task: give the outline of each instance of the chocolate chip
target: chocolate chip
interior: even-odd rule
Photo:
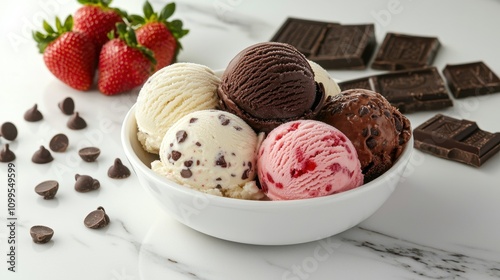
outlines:
[[[35,122],[39,121],[43,119],[43,117],[42,113],[38,110],[37,105],[36,103],[34,106],[26,111],[24,115],[24,119],[29,122]]]
[[[394,114],[394,118],[396,131],[401,132],[403,128],[403,124],[399,116],[395,115]]]
[[[7,140],[12,141],[16,139],[18,134],[17,128],[16,127],[13,123],[9,122],[4,122],[0,127],[0,136],[4,137]]]
[[[383,112],[386,117],[390,118],[391,116],[391,112],[387,111],[389,110],[384,110],[384,112]]]
[[[369,113],[370,110],[365,106],[363,106],[359,108],[359,112],[358,112],[360,117],[361,117]]]
[[[368,128],[363,128],[361,133],[362,137],[367,137],[368,135]]]
[[[189,121],[189,123],[194,123],[199,119],[197,118],[191,118]]]
[[[222,179],[223,178],[219,177],[214,180],[218,181],[222,181]]]
[[[174,161],[177,161],[182,155],[183,154],[177,151],[174,150],[171,152],[172,158]]]
[[[240,131],[243,129],[239,126],[234,126],[235,130]]]
[[[192,160],[188,160],[184,162],[184,166],[187,167],[191,167],[193,163],[193,161]]]
[[[80,149],[78,153],[79,155],[82,159],[83,160],[87,162],[93,162],[97,159],[100,154],[100,149],[96,147],[87,147]]]
[[[374,136],[378,136],[380,135],[380,131],[376,128],[371,128],[370,131],[371,135]]]
[[[182,171],[181,169],[180,175],[181,173],[181,177],[186,178],[190,178],[192,175],[192,173],[190,169],[183,169]]]
[[[43,244],[49,242],[52,238],[54,234],[54,230],[49,227],[40,225],[35,226],[31,227],[30,232],[33,242],[39,244]]]
[[[230,123],[230,119],[225,116],[227,115],[221,114],[218,117],[218,118],[220,121],[222,126],[225,126],[229,124]]]
[[[188,135],[187,135],[186,131],[182,130],[181,130],[177,132],[176,135],[177,142],[180,143],[184,142]]]
[[[195,144],[196,146],[201,147],[202,146],[200,142],[196,142]]]
[[[49,180],[39,183],[35,188],[35,192],[40,195],[44,197],[43,198],[47,200],[52,199],[54,198],[58,190],[59,185],[57,181],[53,180]]]
[[[373,149],[377,144],[377,141],[373,138],[371,137],[366,140],[366,144],[369,149]]]
[[[51,140],[50,139],[49,147],[52,151],[57,152],[65,152],[69,144],[69,140],[67,136],[64,134],[55,134],[57,135],[53,136]]]
[[[70,118],[67,123],[67,127],[73,130],[79,130],[85,128],[87,125],[84,119],[80,117],[78,112],[75,112]]]
[[[241,177],[242,180],[245,180],[249,178],[250,171],[251,171],[250,169],[246,169],[246,171],[245,169]]]
[[[58,106],[63,113],[67,115],[72,115],[74,112],[75,105],[73,100],[71,97],[67,97],[62,101],[58,103]]]
[[[9,162],[14,161],[16,157],[14,153],[10,150],[9,145],[7,142],[0,151],[0,162]]]
[[[129,177],[131,174],[130,170],[124,165],[122,163],[120,159],[118,158],[116,158],[113,165],[108,169],[108,175],[110,178],[117,179],[121,179]]]
[[[103,207],[100,206],[95,210],[91,212],[85,217],[84,222],[85,226],[88,228],[94,229],[98,229],[107,226],[110,222],[109,216],[106,213]]]
[[[100,184],[98,180],[93,178],[90,176],[86,175],[82,175],[76,174],[75,177],[75,182],[76,180],[74,187],[76,191],[81,192],[87,192],[98,189],[100,186]]]
[[[44,164],[53,161],[53,158],[49,150],[47,150],[44,146],[40,146],[39,150],[38,150],[33,154],[32,158],[32,162],[39,164]]]
[[[221,166],[222,168],[226,168],[227,166],[227,161],[226,163],[224,155],[219,155],[219,156],[215,163],[217,166]]]

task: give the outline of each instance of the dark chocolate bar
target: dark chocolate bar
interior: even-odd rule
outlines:
[[[500,92],[500,80],[496,74],[484,63],[482,61],[464,64],[447,65],[443,70],[443,73],[447,81],[450,90],[455,98],[462,98],[472,96],[482,95]]]
[[[392,71],[427,67],[431,65],[440,46],[438,39],[434,37],[425,37],[401,34],[393,33],[387,33],[372,63],[372,69],[388,70]]]
[[[271,41],[291,44],[304,54],[307,58],[317,63],[327,69],[365,69],[374,51],[376,45],[374,24],[346,25],[330,22],[315,21],[293,18],[288,18],[273,37]]]
[[[445,87],[444,82],[435,66],[427,68],[405,71],[397,71],[338,83],[342,91],[349,89],[358,88],[370,89],[383,95],[392,105],[396,107],[403,113],[409,113],[419,111],[435,110],[453,106],[453,103]]]
[[[414,147],[424,152],[443,158],[467,164],[478,167],[500,150],[500,133],[492,133],[479,129],[476,123],[468,120],[460,120],[440,114],[438,114],[433,117],[414,129],[413,133],[414,137]]]

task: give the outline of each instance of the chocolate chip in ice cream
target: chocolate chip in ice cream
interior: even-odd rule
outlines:
[[[87,147],[80,149],[78,153],[79,155],[82,159],[83,160],[87,162],[93,162],[97,159],[100,154],[100,149],[96,147]]]
[[[0,127],[0,136],[1,136],[7,140],[12,141],[16,139],[18,134],[17,127],[11,122],[4,122]]]
[[[52,199],[54,198],[58,190],[59,185],[57,181],[53,180],[49,180],[39,183],[35,188],[35,192],[47,200]]]
[[[87,215],[84,220],[84,223],[87,228],[96,229],[98,229],[107,226],[110,222],[109,216],[106,213],[104,208],[100,206],[98,208]]]
[[[38,110],[37,105],[36,103],[34,106],[26,111],[24,115],[24,119],[29,122],[35,122],[39,121],[43,119],[43,117],[42,113]]]
[[[58,106],[63,113],[67,115],[72,115],[74,112],[75,105],[73,99],[70,97],[68,97],[59,103],[58,102]]]
[[[32,158],[32,162],[39,164],[44,164],[53,161],[53,158],[49,150],[47,150],[43,145],[33,154]]]
[[[76,174],[75,177],[75,184],[74,186],[75,190],[82,193],[92,191],[98,189],[100,186],[100,182],[96,179],[95,179],[88,175],[82,175]]]
[[[110,178],[117,179],[121,179],[129,177],[131,174],[130,170],[125,166],[119,158],[116,158],[113,165],[108,169],[108,173],[107,173]]]
[[[69,140],[67,136],[64,134],[55,134],[57,135],[53,136],[51,140],[50,139],[49,147],[52,151],[57,152],[65,152],[69,144]]]
[[[10,150],[9,145],[7,142],[0,151],[0,162],[10,162],[16,159],[15,153]]]
[[[83,129],[87,126],[86,121],[82,118],[80,116],[78,112],[74,112],[74,113],[70,118],[67,123],[67,127],[74,130],[78,130]]]
[[[181,143],[185,141],[187,137],[188,136],[186,131],[185,130],[181,130],[176,133],[176,138],[178,143]]]
[[[33,242],[39,244],[43,244],[49,242],[52,238],[54,234],[54,230],[49,227],[40,225],[36,225],[36,226],[31,227],[30,232]]]

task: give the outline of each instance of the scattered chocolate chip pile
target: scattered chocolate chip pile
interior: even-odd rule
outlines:
[[[37,105],[36,103],[34,106],[26,111],[24,115],[24,119],[29,122],[35,122],[39,121],[43,119],[43,117],[42,113],[38,110]]]
[[[41,225],[37,225],[30,228],[30,234],[34,243],[43,244],[49,242],[52,238],[54,234],[54,230],[49,227]]]
[[[85,217],[84,222],[84,223],[87,228],[96,229],[102,228],[108,225],[110,222],[109,216],[106,213],[104,208],[100,206],[97,208],[98,209],[91,212]]]
[[[53,180],[48,180],[40,183],[35,187],[35,192],[47,200],[52,199],[54,198],[57,192],[59,187],[59,183],[57,181]]]

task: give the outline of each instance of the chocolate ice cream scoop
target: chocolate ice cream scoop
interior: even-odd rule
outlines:
[[[341,92],[338,96],[332,98],[328,98],[325,105],[317,117],[318,119],[335,127],[341,131],[351,140],[357,151],[365,179],[365,183],[370,181],[376,178],[390,168],[400,155],[411,136],[411,128],[409,120],[394,107],[380,94],[369,90],[361,89],[352,89]]]
[[[255,130],[261,132],[268,132],[282,123],[298,119],[306,119],[313,118],[319,111],[324,102],[325,96],[323,86],[315,82],[313,71],[304,55],[292,46],[284,43],[265,42],[253,45],[243,50],[233,58],[222,76],[218,91],[220,99],[220,106],[225,110],[235,114],[243,119]]]

